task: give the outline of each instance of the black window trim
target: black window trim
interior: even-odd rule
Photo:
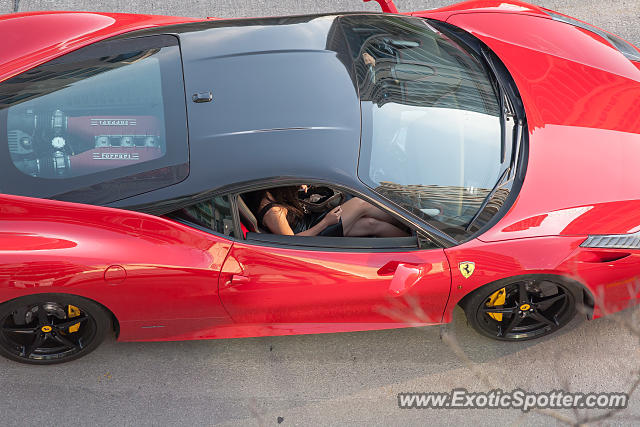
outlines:
[[[318,236],[290,236],[265,233],[260,233],[248,232],[245,242],[264,244],[270,246],[281,246],[308,249],[330,250],[333,249],[359,249],[367,251],[374,251],[385,249],[392,251],[410,251],[419,249],[417,236],[380,238],[362,237],[340,237]]]
[[[241,242],[255,246],[278,247],[288,249],[335,252],[389,252],[442,249],[438,247],[424,248],[418,247],[419,241],[418,236],[377,239],[366,237],[337,237],[315,236],[288,236],[265,233],[258,233],[248,232],[246,239],[229,236],[183,218],[169,214],[165,218],[178,223],[232,242]],[[240,223],[234,218],[234,232],[242,233],[241,229],[235,230],[235,225]],[[322,240],[325,245],[312,244]],[[343,244],[335,245],[336,241]],[[295,244],[291,244],[293,238]]]
[[[202,193],[179,198],[174,201],[168,200],[161,203],[162,208],[155,204],[131,207],[129,209],[164,217],[171,220],[220,237],[235,242],[240,242],[258,245],[295,249],[327,251],[384,252],[442,249],[453,246],[439,238],[439,231],[434,235],[423,223],[401,215],[404,210],[379,195],[372,192],[368,194],[345,185],[315,178],[283,177],[271,177],[226,186]],[[324,185],[329,186],[337,190],[344,191],[369,202],[389,213],[401,222],[416,232],[416,236],[411,236],[415,241],[415,246],[407,247],[407,238],[363,238],[312,236],[289,236],[245,238],[240,226],[240,218],[237,202],[238,195],[247,192],[287,185],[296,185],[301,183]],[[202,226],[173,214],[182,209],[218,196],[228,196],[230,200],[234,226],[233,230],[236,237],[223,234]],[[356,239],[378,240],[379,243],[366,245]],[[400,246],[390,246],[381,240],[394,241]],[[319,242],[318,238],[326,244],[322,245],[313,245],[308,242]],[[328,244],[342,241],[343,245]],[[264,233],[264,236],[278,236],[268,233]],[[246,233],[254,235],[259,236],[263,233]]]

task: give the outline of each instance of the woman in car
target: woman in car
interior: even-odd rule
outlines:
[[[407,237],[408,233],[399,227],[399,223],[391,216],[367,202],[355,197],[327,212],[316,215],[307,212],[298,197],[299,186],[288,186],[275,188],[258,193],[257,213],[257,219],[260,226],[274,234],[304,236],[336,236],[359,237],[369,236],[376,237]]]

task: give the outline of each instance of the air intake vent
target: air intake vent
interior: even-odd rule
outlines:
[[[8,131],[8,140],[9,152],[13,155],[22,155],[31,153],[34,151],[31,147],[31,137],[27,134],[19,130],[15,130],[11,131]],[[26,138],[28,143],[26,148],[20,141],[24,138]]]

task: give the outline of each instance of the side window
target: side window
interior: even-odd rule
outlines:
[[[237,198],[238,212],[245,239],[267,243],[335,248],[365,249],[418,248],[433,247],[431,241],[419,242],[417,233],[395,215],[351,194],[323,185],[291,185],[271,188],[239,194]],[[269,216],[272,209],[279,214]]]
[[[287,210],[287,224],[296,235],[320,223],[325,216],[333,209],[352,198],[349,194],[325,186],[301,185],[277,187],[245,193],[238,196],[238,209],[242,227],[249,232],[276,234],[285,230],[278,229],[274,231],[269,228],[269,220],[264,218],[272,207],[283,208]],[[323,235],[337,237],[343,237],[342,228],[334,225],[325,227],[318,235]]]
[[[230,200],[228,196],[224,195],[214,197],[205,201],[198,203],[173,213],[170,216],[180,220],[186,221],[230,237],[234,237],[234,232],[233,217]]]
[[[120,40],[104,41],[73,52],[0,83],[0,146],[1,178],[0,192],[40,197],[49,197],[87,203],[103,204],[181,181],[188,174],[188,152],[184,90],[178,39],[172,36],[153,36]]]

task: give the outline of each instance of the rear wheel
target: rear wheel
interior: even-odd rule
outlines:
[[[529,277],[505,279],[483,287],[477,290],[464,301],[464,310],[470,324],[479,332],[494,339],[512,341],[517,341],[537,338],[554,332],[567,324],[575,316],[577,303],[580,295],[575,286],[570,285],[557,278],[543,276],[539,277],[533,276]]]
[[[41,294],[23,297],[0,305],[0,354],[8,358],[22,363],[41,364],[61,363],[82,357],[95,349],[103,340],[111,325],[110,317],[104,309],[94,302],[80,297],[61,294]]]

